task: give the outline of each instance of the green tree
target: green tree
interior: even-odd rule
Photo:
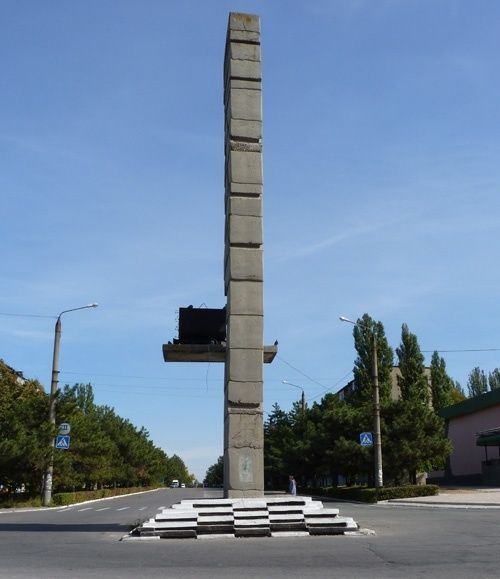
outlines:
[[[368,448],[362,447],[359,443],[359,432],[370,430],[373,422],[372,409],[371,405],[358,406],[340,399],[332,394],[327,394],[319,404],[315,404],[312,409],[313,417],[317,425],[313,446],[316,450],[319,458],[316,462],[316,474],[320,476],[328,476],[334,479],[339,475],[346,477],[348,484],[353,484],[357,479],[371,477],[373,472],[373,452]]]
[[[169,476],[190,483],[193,479],[181,458],[175,455],[169,459],[163,450],[153,444],[146,429],[136,427],[129,421],[118,416],[111,407],[95,405],[92,384],[76,384],[72,386],[67,385],[57,392],[57,423],[69,422],[71,426],[71,447],[67,450],[54,450],[54,491],[111,486],[142,486],[160,483]],[[57,430],[48,421],[48,396],[38,382],[26,379],[0,359],[0,484],[13,489],[23,487],[32,495],[41,491],[43,476],[52,453],[51,442]]]
[[[20,488],[24,487],[29,494],[35,495],[41,490],[43,474],[47,466],[50,455],[50,448],[49,441],[54,432],[48,420],[48,397],[39,383],[34,380],[27,380],[19,373],[0,360],[0,483],[8,489]]]
[[[175,454],[167,460],[167,466],[165,474],[165,484],[169,485],[175,479],[186,483],[191,484],[194,478],[188,471],[187,467],[183,461],[178,455]]]
[[[453,380],[453,387],[451,391],[451,396],[452,402],[450,403],[455,404],[461,402],[467,398],[465,394],[464,390],[459,382],[455,380],[454,382]]]
[[[264,425],[264,473],[266,485],[271,488],[285,488],[286,482],[291,471],[290,442],[293,436],[292,424],[289,415],[281,409],[276,402]]]
[[[483,370],[476,366],[470,373],[468,379],[467,387],[468,389],[469,397],[473,397],[478,396],[487,392],[488,390],[488,381],[486,376]]]
[[[71,387],[66,385],[60,395],[58,405],[58,418],[72,424],[72,447],[67,451],[56,453],[55,484],[59,489],[90,488],[105,486],[145,486],[160,483],[172,473],[186,482],[190,482],[186,467],[179,457],[168,458],[164,451],[156,447],[150,439],[146,429],[136,427],[128,420],[118,416],[112,408],[105,406],[97,406],[94,401],[92,385],[77,384]]]
[[[418,402],[427,406],[429,403],[429,386],[427,378],[425,375],[424,356],[421,352],[416,335],[411,333],[407,325],[403,323],[402,327],[401,344],[396,350],[399,362],[399,369],[402,375],[398,377],[398,384],[400,388],[402,399],[406,401]]]
[[[393,365],[393,352],[387,341],[383,324],[372,319],[368,314],[364,314],[357,322],[353,330],[355,346],[358,355],[355,361],[353,370],[355,387],[350,401],[358,404],[371,403],[373,399],[373,382],[372,378],[373,360],[373,337],[375,333],[377,344],[377,356],[380,397],[381,405],[390,400],[391,392],[391,372]]]
[[[311,410],[308,408],[302,409],[300,403],[294,402],[291,410],[288,414],[288,418],[290,423],[292,434],[288,442],[288,474],[293,474],[299,485],[305,485],[314,478],[314,472],[318,465],[318,452],[314,442],[316,434],[317,424],[313,419]]]
[[[217,462],[208,468],[203,482],[204,485],[210,487],[219,487],[223,485],[224,469],[224,461],[223,456],[219,456]]]
[[[71,423],[71,446],[69,450],[55,452],[54,479],[54,485],[57,490],[80,488],[92,489],[110,484],[113,478],[112,457],[118,455],[118,450],[112,440],[103,429],[98,410],[94,402],[93,388],[91,384],[76,384],[71,387],[66,385],[59,394],[58,405],[58,422],[64,421]]]
[[[451,444],[445,435],[444,422],[433,410],[417,401],[409,401],[399,400],[393,402],[385,408],[385,423],[390,426],[383,439],[384,444],[383,449],[385,484],[391,481],[396,484],[404,483],[407,478],[414,484],[416,483],[416,476],[418,472],[424,472],[443,467],[447,457],[451,451]]]
[[[488,382],[490,390],[494,390],[500,388],[500,368],[496,368],[491,372],[489,373],[488,378]]]
[[[438,412],[443,408],[452,404],[455,403],[453,393],[455,386],[453,381],[447,373],[445,360],[441,357],[437,351],[434,351],[431,360],[431,377],[432,399],[432,404],[435,411]]]

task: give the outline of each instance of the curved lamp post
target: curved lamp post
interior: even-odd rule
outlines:
[[[62,329],[61,320],[62,315],[69,312],[85,309],[98,307],[98,303],[92,303],[87,305],[62,311],[58,316],[55,326],[55,330],[53,356],[52,369],[51,386],[49,402],[49,421],[54,427],[56,422],[56,399],[58,387],[59,363],[59,356],[61,333]],[[51,446],[51,452],[49,464],[46,471],[44,480],[43,501],[43,506],[49,506],[51,501],[52,495],[53,472],[54,460],[54,440]]]
[[[340,321],[349,323],[356,326],[370,330],[372,339],[372,369],[373,391],[373,418],[374,438],[375,488],[383,487],[382,445],[381,438],[380,415],[380,403],[379,394],[378,371],[377,340],[375,331],[364,324],[351,320],[343,316],[339,316]]]
[[[301,390],[302,394],[301,395],[301,410],[303,414],[305,411],[305,396],[304,391],[302,387],[293,383],[291,383],[286,380],[282,380],[282,383],[288,385],[295,387]]]

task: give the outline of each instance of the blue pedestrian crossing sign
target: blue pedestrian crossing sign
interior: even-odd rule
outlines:
[[[62,449],[69,449],[70,445],[70,436],[68,435],[57,435],[56,438],[55,444],[55,448]]]
[[[360,442],[361,446],[372,446],[373,444],[373,440],[372,433],[370,432],[363,432],[361,433],[360,434]]]

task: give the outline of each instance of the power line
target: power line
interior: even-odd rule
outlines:
[[[101,387],[110,388],[118,388],[123,389],[124,392],[129,391],[126,389],[153,390],[160,390],[165,392],[169,392],[173,390],[185,391],[189,391],[204,390],[203,386],[170,386],[166,385],[158,386],[152,385],[130,384],[120,384],[92,382],[92,387],[96,389],[101,389]],[[222,392],[222,386],[221,389]]]
[[[46,318],[57,319],[57,316],[53,315],[48,315],[30,314],[12,313],[0,312],[0,316],[19,317],[40,318]]]
[[[154,385],[130,384],[106,383],[92,382],[92,387],[97,390],[102,391],[102,388],[109,388],[122,389],[123,392],[128,392],[128,389],[149,390],[160,390],[167,393],[173,391],[196,391],[207,392],[207,391],[202,385],[192,386],[176,386],[160,385],[162,386]],[[272,387],[268,387],[268,390],[276,391],[279,390],[285,392],[290,390],[284,386]],[[220,392],[223,392],[223,386],[221,383],[220,388]],[[212,389],[209,392],[213,392],[217,390]]]
[[[328,389],[332,390],[341,383],[354,372],[350,369],[346,374],[339,379],[338,380],[333,386]],[[307,399],[307,402],[313,400],[322,394],[323,393],[319,393]]]
[[[207,381],[212,382],[222,382],[222,378],[210,378],[206,376],[202,378],[170,377],[126,375],[119,374],[99,373],[95,373],[91,371],[86,372],[80,371],[69,371],[61,370],[60,375],[78,375],[87,376],[91,378],[96,377],[116,378],[127,379],[162,381],[173,382],[171,381],[184,382],[202,382],[206,384]],[[272,382],[281,383],[281,379],[268,379],[264,382],[268,383]],[[326,389],[323,385],[322,387]]]
[[[168,395],[170,399],[171,398],[184,398],[193,400],[194,399],[198,399],[202,400],[211,399],[215,400],[219,398],[219,396],[209,395],[205,394],[202,396],[196,396],[189,394],[184,395],[179,393],[175,394],[171,394],[166,392],[147,392],[148,397],[153,396],[164,396]],[[122,391],[119,396],[126,395],[135,395],[144,397],[145,393],[144,391]],[[103,392],[113,393],[117,394],[116,390],[112,390],[102,389],[95,393],[98,395]]]
[[[300,374],[312,382],[318,385],[324,389],[326,391],[330,390],[329,389],[329,388],[325,386],[318,381],[308,375],[282,358],[281,356],[277,355],[277,358],[281,361]]]
[[[350,370],[340,378],[331,386],[327,387],[318,381],[312,378],[305,373],[282,358],[281,356],[277,355],[277,358],[284,363],[312,382],[320,386],[326,393],[332,390],[341,383],[351,374],[352,374],[352,370]],[[323,393],[319,393],[307,399],[308,402],[315,399]]]
[[[500,351],[500,348],[486,348],[482,349],[460,349],[438,350],[421,350],[422,353],[432,353],[436,351],[436,352],[441,353],[451,353],[474,352],[481,352]]]
[[[60,374],[75,375],[80,375],[96,377],[124,378],[128,379],[149,380],[174,381],[201,381],[205,382],[207,380],[204,378],[189,378],[183,377],[147,376],[125,375],[119,374],[99,373],[95,373],[91,371],[86,372],[80,371],[61,371]],[[209,378],[210,381],[214,381],[219,380],[216,378]]]

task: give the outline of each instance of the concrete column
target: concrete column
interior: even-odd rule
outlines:
[[[261,497],[264,490],[263,459],[263,258],[262,193],[262,133],[261,86],[260,20],[258,16],[231,12],[228,26],[224,67],[225,147],[225,245],[224,266],[225,292],[227,296],[227,344],[225,366],[224,461],[224,491],[226,497]]]

